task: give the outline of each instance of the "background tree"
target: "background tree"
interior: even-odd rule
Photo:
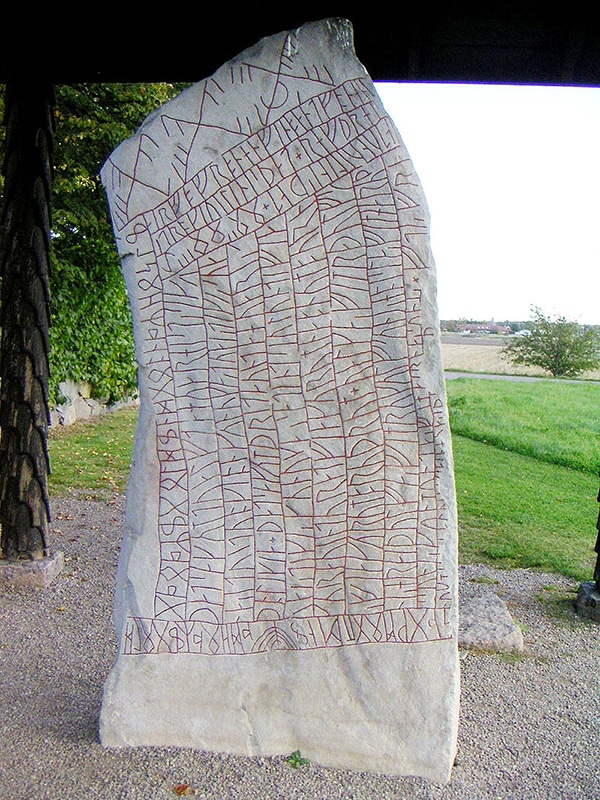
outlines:
[[[543,314],[540,308],[532,308],[533,320],[525,326],[529,334],[510,339],[502,350],[502,355],[516,365],[538,366],[549,372],[555,377],[574,377],[588,370],[600,367],[600,335],[597,328],[580,326],[576,321],[571,321],[560,315],[553,319]]]
[[[100,181],[99,172],[107,157],[118,144],[133,134],[148,114],[180,91],[183,86],[170,84],[87,84],[56,87],[55,173],[53,211],[53,268],[51,280],[52,313],[51,324],[51,367],[50,388],[52,399],[56,400],[58,383],[67,379],[90,382],[94,396],[113,402],[131,395],[136,391],[136,369],[130,309],[116,249],[104,189]]]
[[[94,397],[116,402],[136,392],[136,369],[130,309],[116,249],[104,189],[100,181],[99,172],[107,157],[118,144],[133,134],[149,114],[184,88],[186,84],[164,84],[96,84],[56,85],[55,92],[54,174],[52,206],[52,244],[50,286],[51,309],[49,390],[51,403],[58,402],[58,384],[67,379],[90,382]],[[4,129],[0,129],[0,150],[3,150]],[[0,94],[0,112],[3,116],[3,99]]]

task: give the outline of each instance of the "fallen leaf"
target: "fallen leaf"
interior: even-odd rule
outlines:
[[[192,789],[191,785],[185,784],[179,784],[174,787],[174,791],[177,796],[197,796],[199,791]]]

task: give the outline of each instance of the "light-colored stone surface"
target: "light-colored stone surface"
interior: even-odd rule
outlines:
[[[106,405],[91,397],[91,386],[88,382],[78,383],[68,380],[59,384],[59,390],[64,400],[55,408],[51,410],[51,426],[61,425],[65,426],[70,425],[79,420],[85,419],[98,414],[105,410]]]
[[[12,561],[0,558],[0,587],[9,587],[26,589],[31,588],[47,588],[60,573],[64,566],[64,554],[60,551],[52,554],[45,558],[37,560],[24,560]]]
[[[509,610],[496,579],[492,574],[464,564],[461,568],[459,592],[460,601],[459,624],[459,647],[492,652],[523,652],[525,645],[522,630],[515,622]]]
[[[429,249],[427,206],[410,159],[366,72],[354,55],[350,23],[335,19],[265,39],[153,114],[136,134],[113,153],[102,172],[133,310],[141,401],[115,607],[120,652],[105,688],[100,733],[104,745],[176,744],[240,754],[275,755],[297,750],[320,765],[448,780],[456,748],[459,684],[457,634],[456,524],[452,461],[439,342],[434,263]]]
[[[91,397],[92,387],[88,382],[78,383],[68,380],[59,384],[60,393],[64,399],[60,404],[50,410],[50,421],[51,427],[68,426],[78,421],[87,419],[94,416],[121,408],[139,404],[137,398],[132,398],[109,405],[105,400],[99,400]]]
[[[509,612],[504,601],[491,591],[482,591],[478,594],[466,597],[462,601],[460,612],[459,635],[459,646],[476,648],[493,651],[515,651],[522,652],[524,648],[524,642],[521,629],[516,625]]]

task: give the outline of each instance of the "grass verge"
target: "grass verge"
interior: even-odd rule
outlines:
[[[473,440],[532,457],[540,461],[563,466],[596,475],[600,467],[600,385],[543,381],[532,383],[463,378],[446,382],[451,427],[453,434],[467,437]]]
[[[104,494],[125,489],[131,461],[137,412],[137,408],[127,408],[78,422],[65,428],[52,428],[48,442],[51,466],[49,489],[51,495],[63,495],[74,489],[98,494]]]
[[[462,563],[488,563],[500,568],[531,568],[561,573],[576,580],[589,580],[593,573],[595,530],[598,508],[596,500],[598,481],[593,475],[541,461],[454,434],[453,442],[459,525],[459,556]]]

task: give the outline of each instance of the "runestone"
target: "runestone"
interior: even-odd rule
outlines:
[[[132,308],[139,373],[140,411],[127,498],[115,613],[120,651],[105,687],[100,737],[106,745],[180,745],[241,754],[276,755],[298,750],[319,764],[447,780],[455,753],[458,700],[455,500],[427,206],[410,158],[365,69],[354,55],[351,23],[334,18],[265,39],[159,109],[111,155],[101,172]]]

